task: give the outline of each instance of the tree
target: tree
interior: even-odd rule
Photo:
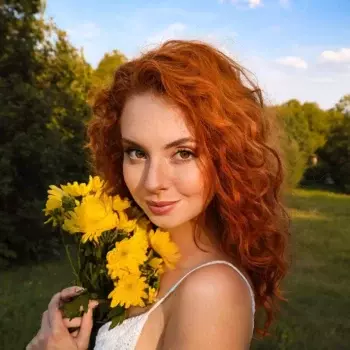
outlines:
[[[306,102],[302,105],[302,109],[304,113],[304,115],[308,122],[308,126],[310,141],[309,139],[310,145],[310,151],[314,153],[317,149],[325,144],[330,126],[328,122],[328,116],[327,112],[323,110],[315,103]]]
[[[56,28],[53,23],[45,23],[38,15],[43,8],[39,0],[8,1],[0,7],[0,132],[2,136],[0,140],[0,263],[12,258],[38,257],[47,251],[50,240],[48,229],[44,227],[42,214],[48,186],[66,181],[86,179],[87,173],[86,159],[82,150],[84,139],[84,121],[91,115],[86,100],[91,78],[91,69],[82,56],[68,42],[64,33]]]
[[[335,126],[339,124],[343,117],[341,113],[334,109],[327,111],[322,110],[316,103],[307,102],[302,104],[297,100],[293,99],[279,106],[276,106],[276,114],[282,119],[285,131],[287,135],[286,148],[288,174],[291,185],[297,185],[302,179],[308,166],[308,161],[312,155],[316,153],[318,149],[322,148],[326,142],[331,129]]]
[[[350,118],[344,116],[342,124],[333,128],[324,147],[319,150],[320,157],[328,163],[330,174],[336,185],[344,192],[350,194]]]
[[[307,163],[308,155],[312,152],[310,142],[310,135],[308,121],[303,111],[300,102],[294,99],[275,107],[275,109],[277,116],[282,122],[286,137],[283,141],[282,147],[284,148],[284,152],[286,156],[286,180],[289,187],[295,187],[301,179]]]
[[[347,116],[350,116],[350,94],[346,94],[348,95],[343,96],[336,105],[336,109]]]
[[[112,52],[106,53],[94,71],[92,75],[92,86],[90,91],[89,96],[92,99],[99,90],[105,86],[111,84],[113,79],[114,73],[119,66],[127,61],[127,57],[117,50],[113,50]]]

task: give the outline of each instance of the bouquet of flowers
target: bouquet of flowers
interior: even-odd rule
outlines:
[[[143,213],[126,198],[122,198],[118,195],[110,195],[103,190],[105,183],[98,177],[90,177],[88,183],[69,183],[59,186],[51,185],[48,191],[48,199],[43,213],[50,218],[44,223],[51,223],[55,227],[59,228],[64,245],[76,279],[75,283],[85,288],[84,292],[62,306],[62,311],[65,317],[72,318],[81,316],[86,310],[90,299],[98,300],[99,305],[94,315],[94,322],[103,323],[111,321],[110,329],[119,324],[125,319],[127,310],[130,306],[139,306],[144,307],[156,301],[160,276],[164,271],[164,267],[173,268],[180,256],[176,244],[170,240],[169,233],[153,226]],[[69,249],[73,242],[74,252]]]

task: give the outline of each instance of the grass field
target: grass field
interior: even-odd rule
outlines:
[[[289,302],[282,304],[282,310],[280,319],[275,328],[275,337],[263,342],[253,342],[253,349],[343,350],[350,348],[350,320],[349,316],[350,304],[350,281],[349,277],[350,255],[350,196],[341,195],[323,191],[298,189],[293,192],[288,204],[292,218],[293,267],[284,285]]]
[[[252,349],[331,350],[349,349],[350,339],[350,285],[349,281],[350,253],[350,196],[341,195],[323,191],[298,189],[293,192],[288,204],[293,221],[292,233],[293,239],[293,266],[284,286],[289,302],[283,304],[280,318],[274,327],[275,335],[263,341],[253,341]],[[18,268],[1,273],[0,306],[0,349],[13,350],[23,349],[39,327],[41,314],[46,308],[50,297],[57,291],[70,284],[72,279],[70,269],[65,261]]]

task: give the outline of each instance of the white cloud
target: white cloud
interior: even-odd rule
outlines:
[[[321,71],[318,65],[311,65],[308,70],[299,70],[291,71],[268,60],[260,56],[253,56],[247,55],[244,59],[240,60],[243,65],[255,74],[268,102],[275,103],[282,103],[293,98],[295,98],[302,102],[317,102],[321,108],[327,109],[333,107],[339,100],[343,96],[349,92],[350,72],[346,73],[326,72]]]
[[[350,63],[350,48],[342,48],[337,51],[328,50],[324,51],[321,53],[321,57],[322,61],[326,62],[339,63]]]
[[[255,8],[262,5],[262,0],[248,0],[249,7],[251,8]]]
[[[279,0],[279,2],[281,6],[281,7],[285,8],[289,8],[290,6],[290,0]]]
[[[103,41],[102,30],[96,23],[92,22],[84,21],[86,22],[77,23],[66,30],[69,38],[73,45],[78,48],[82,48],[84,53],[85,58],[95,67],[103,55],[103,53],[107,51],[101,42]]]
[[[299,57],[293,56],[285,56],[287,57],[282,57],[276,60],[276,62],[282,65],[287,66],[293,67],[299,69],[307,69],[308,66],[306,61]]]
[[[336,82],[335,78],[330,77],[326,77],[320,76],[321,77],[316,77],[310,78],[310,81],[316,83],[334,83]]]
[[[154,34],[146,39],[147,44],[158,44],[170,39],[176,39],[183,38],[185,35],[186,27],[187,29],[186,25],[180,22],[176,22],[171,24],[166,28],[162,31],[155,34]]]
[[[91,40],[96,38],[100,36],[101,32],[100,28],[93,22],[84,22],[74,27],[67,30],[68,35],[72,37],[74,41],[75,40]]]
[[[263,5],[262,0],[230,0],[228,1],[235,5],[239,7],[242,7],[242,5],[248,5],[249,8],[253,9]],[[222,4],[226,2],[226,0],[218,0],[219,3]]]
[[[199,34],[195,31],[192,30],[184,24],[180,22],[177,22],[170,25],[162,31],[154,34],[146,39],[146,44],[142,45],[139,50],[135,55],[136,56],[141,52],[145,51],[169,39],[197,40],[202,41],[208,43],[212,45],[224,53],[228,56],[234,58],[234,54],[232,52],[229,48],[233,41],[235,41],[238,36],[238,33],[233,31],[226,28],[218,28],[213,30],[207,34]]]
[[[233,59],[236,59],[236,57],[232,51],[224,44],[215,45],[215,42],[214,44],[217,48],[219,50],[227,56]]]

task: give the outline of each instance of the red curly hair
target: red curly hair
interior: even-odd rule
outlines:
[[[283,206],[281,197],[284,174],[280,147],[272,142],[277,138],[275,124],[266,111],[261,91],[252,81],[244,69],[232,59],[208,44],[198,41],[170,40],[137,58],[123,64],[116,70],[112,84],[99,93],[93,104],[94,115],[88,126],[89,145],[97,173],[107,181],[109,189],[124,196],[131,197],[123,179],[122,163],[123,153],[120,137],[120,117],[127,99],[132,95],[148,92],[152,92],[174,103],[183,110],[188,125],[195,135],[199,147],[199,154],[203,154],[206,186],[208,190],[206,207],[196,223],[214,221],[220,235],[221,249],[235,259],[249,276],[253,284],[256,306],[264,309],[267,316],[263,328],[255,330],[262,336],[271,335],[268,331],[279,309],[279,300],[287,300],[282,296],[280,285],[289,268],[286,250],[288,242],[290,218]]]

